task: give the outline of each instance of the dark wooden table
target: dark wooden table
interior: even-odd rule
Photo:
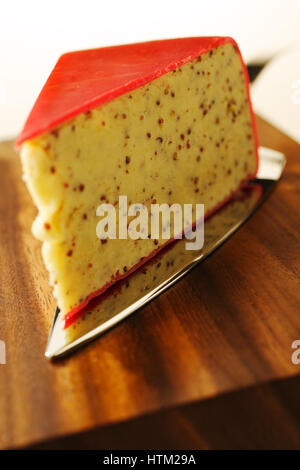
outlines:
[[[262,144],[285,152],[288,162],[283,178],[268,200],[247,223],[217,252],[164,294],[109,332],[68,358],[52,364],[43,355],[55,305],[40,254],[40,243],[31,236],[30,227],[36,212],[21,178],[20,164],[10,142],[0,144],[0,211],[1,219],[0,242],[0,340],[6,341],[7,365],[0,365],[0,448],[31,446],[35,448],[254,448],[300,448],[300,365],[293,365],[291,343],[300,337],[300,260],[299,245],[300,223],[300,146],[258,118],[260,139]]]

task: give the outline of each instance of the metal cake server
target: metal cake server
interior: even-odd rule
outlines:
[[[205,239],[203,248],[198,251],[190,251],[185,249],[185,239],[179,240],[171,244],[138,270],[106,291],[106,293],[94,300],[84,309],[84,314],[69,327],[64,330],[64,322],[57,307],[51,328],[45,355],[49,358],[57,358],[71,352],[95,338],[124,319],[157,296],[177,281],[219,247],[245,222],[264,201],[282,175],[286,160],[284,155],[268,148],[260,147],[259,152],[260,160],[257,178],[251,182],[220,210],[205,222]]]

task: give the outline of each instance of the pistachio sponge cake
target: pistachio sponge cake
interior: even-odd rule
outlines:
[[[118,210],[119,195],[127,196],[128,203],[143,203],[150,211],[150,204],[204,204],[206,217],[227,201],[240,186],[255,175],[257,167],[257,142],[254,119],[249,96],[248,76],[237,45],[232,38],[211,37],[166,40],[68,53],[60,58],[39,96],[17,141],[20,151],[25,181],[39,212],[33,226],[33,233],[42,243],[42,254],[59,308],[70,319],[92,298],[135,269],[156,253],[166,242],[164,238],[122,239],[101,239],[95,234],[99,218],[96,214],[97,207],[103,202],[112,204]]]

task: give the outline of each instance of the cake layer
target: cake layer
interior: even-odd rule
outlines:
[[[108,240],[104,243],[96,235],[96,227],[99,220],[95,210],[103,201],[118,207],[119,195],[126,195],[129,203],[143,203],[150,210],[151,203],[204,204],[206,216],[226,201],[241,184],[255,174],[257,163],[257,147],[245,68],[235,44],[227,40],[207,52],[203,51],[178,67],[95,108],[90,108],[46,132],[23,142],[21,152],[25,181],[40,212],[32,228],[36,237],[43,241],[42,252],[58,304],[64,314],[77,311],[92,297],[143,263],[166,243],[165,239]]]

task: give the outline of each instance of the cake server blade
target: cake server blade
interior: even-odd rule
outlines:
[[[205,239],[203,248],[198,251],[185,250],[185,239],[175,241],[135,272],[122,281],[117,283],[102,295],[92,301],[84,310],[84,314],[65,330],[64,321],[57,307],[50,332],[45,355],[49,358],[58,358],[72,352],[79,347],[91,341],[109,329],[152,300],[172,285],[223,244],[254,212],[265,200],[280,178],[284,168],[286,160],[283,154],[268,148],[260,147],[259,152],[260,160],[257,178],[249,183],[242,191],[205,222]]]

